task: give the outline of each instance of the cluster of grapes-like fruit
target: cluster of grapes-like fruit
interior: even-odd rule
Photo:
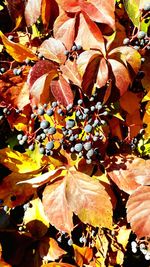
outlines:
[[[137,243],[136,241],[132,241],[131,244],[131,249],[133,253],[142,253],[144,255],[145,259],[145,260],[150,261],[150,251],[148,247],[149,247],[147,242],[141,242]]]
[[[20,133],[16,136],[20,145],[28,145],[29,150],[33,151],[37,144],[40,153],[48,156],[52,156],[57,150],[58,153],[58,148],[65,150],[69,153],[73,153],[78,154],[79,157],[84,157],[89,165],[93,160],[100,160],[101,156],[101,147],[103,143],[105,137],[103,132],[103,128],[107,125],[107,118],[110,111],[106,105],[104,105],[99,101],[97,101],[97,93],[91,97],[84,96],[83,99],[78,99],[76,103],[70,104],[66,107],[62,106],[56,100],[50,104],[45,104],[39,107],[35,106],[34,105],[30,120],[34,125],[34,131],[31,133],[27,132],[24,134]]]

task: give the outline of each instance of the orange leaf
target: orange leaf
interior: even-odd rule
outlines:
[[[75,40],[75,43],[80,45],[82,46],[84,50],[90,50],[91,48],[95,49],[99,49],[103,53],[105,54],[104,38],[100,30],[96,24],[96,23],[93,22],[86,13],[83,12],[79,14],[79,23],[77,36]]]
[[[66,13],[61,13],[57,18],[55,21],[54,26],[54,36],[55,38],[60,40],[65,46],[68,50],[70,50],[73,44],[75,35],[75,23],[76,19],[68,14]]]
[[[142,186],[138,188],[137,189],[131,196],[130,196],[126,206],[127,208],[127,217],[128,221],[131,225],[132,229],[136,234],[138,237],[139,238],[146,237],[150,237],[150,187],[148,186]]]
[[[75,267],[77,266],[66,263],[50,262],[52,263],[50,263],[41,265],[41,267]]]
[[[43,42],[39,49],[39,52],[46,58],[50,60],[54,61],[58,63],[62,63],[62,64],[66,61],[66,57],[64,53],[66,50],[65,46],[63,44],[60,40],[55,39],[51,37],[51,38],[48,39]]]
[[[32,60],[37,60],[37,59],[36,55],[33,54],[30,49],[27,48],[21,44],[15,43],[7,39],[7,38],[0,30],[0,36],[2,39],[2,41],[6,48],[7,53],[11,55],[15,60],[19,62],[23,62],[26,58],[28,58]]]
[[[60,258],[62,255],[66,254],[66,251],[65,251],[61,248],[58,246],[58,244],[55,239],[51,238],[45,236],[45,237],[42,238],[40,242],[39,248],[39,252],[40,256],[43,260],[54,261]]]
[[[61,65],[60,68],[62,72],[64,77],[69,80],[73,82],[73,84],[77,85],[77,86],[81,87],[81,77],[78,71],[77,67],[77,63],[75,61],[71,62],[72,61],[68,60],[65,63],[65,65]]]
[[[110,160],[109,164],[107,167],[107,171],[109,175],[113,181],[120,189],[129,194],[132,194],[136,188],[137,189],[140,185],[139,179],[140,181],[144,175],[147,177],[149,171],[145,168],[145,162],[144,160],[139,158],[132,155],[119,155],[117,156],[111,157]]]
[[[140,108],[140,100],[136,94],[129,91],[127,91],[120,99],[120,104],[122,108],[130,114],[132,114],[137,110]]]
[[[88,264],[91,260],[93,256],[93,250],[91,248],[87,247],[80,247],[74,244],[73,245],[75,256],[75,260],[78,266],[81,267],[84,265],[82,264]]]

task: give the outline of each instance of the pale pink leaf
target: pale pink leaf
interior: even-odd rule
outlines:
[[[148,186],[140,186],[129,198],[126,206],[127,208],[127,219],[128,221],[131,225],[132,230],[135,232],[138,237],[139,238],[146,237],[150,237],[150,187]]]
[[[25,19],[28,27],[29,26],[30,26],[36,22],[39,17],[41,13],[41,4],[42,0],[28,0],[26,5],[25,8],[25,13],[24,11]]]

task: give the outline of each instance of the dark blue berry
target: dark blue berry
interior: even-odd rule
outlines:
[[[40,128],[44,129],[49,128],[50,124],[47,120],[43,120],[42,122],[41,120],[40,127]]]
[[[130,43],[130,39],[129,38],[125,38],[123,41],[124,46],[125,45],[128,45]]]
[[[23,135],[22,134],[18,134],[17,137],[18,141],[20,141],[22,139]]]
[[[43,107],[39,108],[37,112],[38,112],[38,115],[44,115],[45,112],[43,108],[41,108]]]
[[[146,35],[147,34],[143,31],[139,31],[137,34],[137,38],[139,39],[143,39]]]
[[[54,142],[52,141],[48,142],[46,145],[46,149],[49,150],[53,149],[54,147]]]
[[[79,104],[77,105],[81,105],[83,102],[82,98],[81,100],[80,98],[77,103]]]
[[[72,119],[70,119],[66,121],[66,129],[69,129],[75,126],[75,121]]]
[[[84,148],[86,151],[90,150],[92,146],[91,142],[87,142],[85,143],[84,144]]]
[[[82,151],[83,145],[80,143],[77,144],[76,143],[74,147],[76,152],[81,152]]]
[[[84,131],[87,133],[90,133],[92,130],[92,126],[89,124],[88,124],[84,127]]]
[[[52,116],[54,113],[55,112],[51,109],[48,109],[46,113],[48,116]]]
[[[53,135],[54,134],[56,133],[56,128],[55,127],[51,127],[48,131],[48,133]]]

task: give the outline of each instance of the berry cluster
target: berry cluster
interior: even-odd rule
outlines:
[[[145,260],[150,261],[150,250],[148,248],[148,244],[145,242],[141,242],[137,243],[136,241],[132,241],[131,244],[131,249],[133,253],[142,253],[144,255],[145,259]]]
[[[31,133],[27,132],[24,134],[20,133],[16,136],[20,145],[24,145],[26,144],[31,151],[35,149],[35,145],[39,145],[39,152],[44,155],[51,156],[59,148],[65,150],[69,153],[74,153],[80,157],[84,157],[89,165],[93,160],[101,160],[101,148],[103,145],[105,137],[103,130],[107,123],[107,118],[110,112],[107,106],[102,104],[100,101],[97,101],[97,93],[90,98],[83,96],[83,98],[78,100],[75,104],[69,104],[66,108],[55,101],[50,104],[45,104],[39,107],[34,106],[30,119],[34,124],[34,131]]]
[[[69,52],[67,49],[64,53],[66,55],[69,60],[73,61],[75,57],[76,59],[77,57],[79,52],[81,51],[82,47],[83,46],[79,45],[74,44]]]

